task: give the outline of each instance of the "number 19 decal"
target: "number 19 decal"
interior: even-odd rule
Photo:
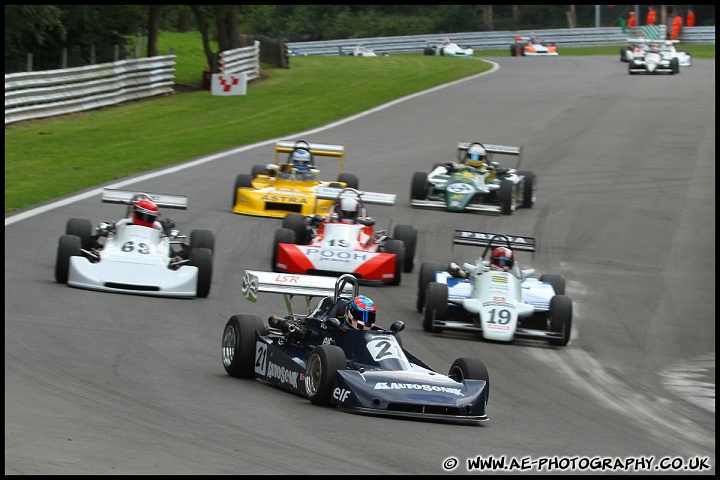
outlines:
[[[487,323],[504,325],[510,322],[512,318],[512,314],[510,310],[506,309],[496,309],[494,308],[489,310],[490,315]]]

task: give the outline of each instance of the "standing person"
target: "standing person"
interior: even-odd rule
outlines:
[[[646,21],[646,25],[650,26],[655,25],[656,25],[657,17],[657,12],[654,8],[654,7],[650,6],[647,14]]]
[[[627,27],[630,28],[634,27],[637,25],[637,21],[634,10],[633,12],[632,10],[630,13],[629,11],[629,18],[627,22]]]
[[[688,11],[686,21],[686,26],[691,27],[695,26],[695,22],[696,20],[695,15],[692,8],[689,8]]]
[[[683,25],[683,19],[680,14],[676,14],[673,19],[671,29],[670,40],[677,40],[679,36],[680,31]]]

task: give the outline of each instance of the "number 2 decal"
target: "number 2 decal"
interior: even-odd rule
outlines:
[[[391,358],[401,358],[397,351],[398,344],[383,339],[372,341],[367,343],[367,347],[374,360],[379,361]]]

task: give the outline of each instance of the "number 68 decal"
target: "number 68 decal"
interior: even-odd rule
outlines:
[[[150,250],[148,245],[144,243],[138,243],[136,248],[134,242],[128,241],[122,245],[121,251],[126,252],[131,252],[134,250],[141,254],[149,254]]]

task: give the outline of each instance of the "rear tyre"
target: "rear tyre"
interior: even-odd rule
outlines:
[[[338,182],[346,183],[347,188],[359,189],[359,181],[356,175],[348,173],[341,173],[338,177]]]
[[[412,179],[410,196],[411,200],[425,200],[427,193],[427,174],[424,172],[414,172]]]
[[[261,317],[254,315],[235,315],[230,318],[225,327],[222,338],[222,359],[225,370],[231,377],[246,378],[254,378],[255,349],[256,333],[263,335],[265,332],[265,327]]]
[[[266,174],[267,170],[265,165],[254,165],[251,170],[251,176],[254,180],[258,175]]]
[[[448,376],[459,383],[466,379],[477,380],[482,380],[486,382],[485,393],[485,400],[486,406],[489,399],[489,373],[487,367],[482,360],[472,357],[463,357],[455,360],[450,368]]]
[[[416,303],[416,310],[421,313],[425,304],[426,294],[429,283],[435,281],[436,272],[445,270],[444,264],[437,262],[422,262],[418,278],[418,283]]]
[[[401,284],[403,269],[405,262],[405,244],[400,240],[392,239],[386,241],[384,251],[387,253],[395,254],[396,258],[395,265],[395,275],[392,281],[386,282],[389,285],[395,286]]]
[[[515,190],[515,186],[510,180],[502,180],[500,187],[498,190],[498,198],[500,209],[502,215],[510,215],[514,212],[516,205]]]
[[[81,256],[81,241],[79,237],[74,235],[64,235],[59,238],[55,268],[55,278],[58,283],[66,284],[68,280],[70,259],[73,256]]]
[[[189,260],[189,265],[194,266],[198,268],[198,273],[196,290],[197,288],[196,296],[199,298],[206,298],[209,294],[212,279],[213,267],[213,252],[208,248],[196,248],[190,251]]]
[[[93,242],[92,232],[93,226],[89,220],[80,218],[72,218],[67,221],[66,228],[66,235],[73,235],[79,237],[81,242],[81,248],[86,250],[92,248]]]
[[[443,330],[433,325],[433,320],[443,320],[447,317],[448,299],[448,285],[437,282],[431,282],[428,285],[423,313],[423,329],[427,332],[438,333]]]
[[[337,371],[347,369],[347,363],[344,351],[340,347],[333,345],[320,345],[314,349],[309,358],[307,364],[305,376],[305,388],[306,394],[309,400],[313,405],[322,406],[329,406],[332,396],[332,392]]]
[[[233,209],[237,203],[237,191],[242,188],[252,188],[252,177],[247,174],[238,174],[235,181],[232,199],[232,203]]]
[[[536,196],[537,184],[536,176],[533,172],[529,171],[519,171],[518,174],[524,176],[523,185],[523,194],[521,200],[521,207],[526,208],[532,208],[536,200]]]
[[[550,328],[552,332],[560,333],[563,335],[559,340],[554,338],[549,340],[550,345],[566,346],[570,339],[572,326],[572,302],[569,297],[562,295],[556,295],[551,298],[549,309],[550,313]]]
[[[208,248],[214,255],[215,240],[215,236],[213,232],[209,230],[192,230],[190,236],[190,246],[191,250],[198,248]]]
[[[277,266],[278,253],[280,244],[296,244],[296,236],[294,231],[286,228],[279,228],[275,233],[273,244],[273,248],[271,264],[271,270],[275,272],[280,272]]]
[[[403,270],[406,274],[412,272],[414,268],[414,261],[417,239],[417,228],[410,225],[397,225],[394,230],[393,238],[402,241],[404,244],[404,259]]]
[[[514,57],[517,56],[517,46],[514,44],[513,43],[510,47],[510,55]]]
[[[304,245],[309,243],[310,239],[310,232],[304,215],[296,213],[289,213],[284,218],[282,224],[282,228],[292,230],[295,234],[295,243]]]
[[[553,288],[556,295],[565,295],[565,280],[563,276],[555,274],[544,274],[540,277],[540,281],[550,283]]]

